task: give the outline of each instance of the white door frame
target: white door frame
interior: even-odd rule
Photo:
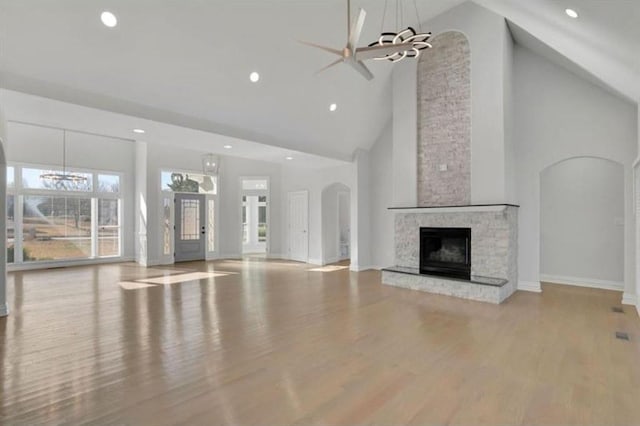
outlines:
[[[288,259],[293,260],[300,261],[305,263],[309,263],[309,245],[310,241],[309,232],[309,190],[299,190],[297,191],[291,191],[287,193],[287,209],[286,213],[287,221],[287,255]],[[307,225],[306,236],[306,259],[294,259],[292,256],[291,244],[293,236],[291,230],[291,219],[290,215],[291,205],[291,198],[293,194],[304,194],[306,198],[306,206],[307,204],[306,212],[307,216],[306,221]]]
[[[238,211],[238,217],[240,220],[239,234],[240,250],[240,256],[243,256],[243,241],[244,239],[242,223],[242,211],[243,203],[242,199],[244,195],[266,195],[267,199],[266,210],[266,221],[267,225],[266,242],[266,248],[265,252],[268,258],[271,249],[270,245],[271,227],[270,213],[271,195],[271,184],[269,176],[240,176],[238,182],[239,182]],[[267,184],[266,190],[244,190],[242,185],[244,180],[266,180]]]

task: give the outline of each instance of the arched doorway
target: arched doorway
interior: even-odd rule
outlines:
[[[624,290],[624,225],[625,221],[624,198],[624,168],[622,164],[598,157],[575,157],[558,162],[544,169],[540,174],[540,271],[541,281],[590,287]]]

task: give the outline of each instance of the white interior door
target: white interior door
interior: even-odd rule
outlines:
[[[205,196],[201,194],[175,194],[175,262],[185,261],[204,260],[206,248],[206,235]]]
[[[308,231],[308,191],[297,191],[288,193],[288,209],[289,231],[289,256],[291,260],[306,262],[308,261],[308,248],[309,244]]]

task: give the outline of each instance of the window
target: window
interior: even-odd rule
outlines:
[[[207,215],[207,252],[215,252],[215,202],[212,198],[208,200]]]
[[[247,244],[249,241],[249,236],[247,218],[247,196],[242,196],[242,215],[243,237],[243,244]]]
[[[217,194],[217,177],[194,173],[169,171],[161,171],[161,187],[162,191],[208,194]]]
[[[111,193],[116,193],[120,192],[120,178],[118,175],[114,175],[98,174],[98,192]]]
[[[24,196],[22,232],[23,238],[23,262],[50,260],[73,259],[92,256],[92,234],[91,223],[92,211],[90,198],[72,198],[52,196]]]
[[[46,261],[59,261],[117,256],[121,256],[121,176],[114,173],[100,173],[88,171],[73,171],[74,175],[79,175],[85,178],[79,181],[53,181],[40,176],[46,173],[61,172],[55,168],[24,166],[10,166],[8,173],[10,192],[7,197],[7,260],[11,263],[30,263]],[[20,178],[17,182],[12,176]]]
[[[115,199],[98,199],[98,256],[104,257],[107,256],[120,256],[120,215],[119,200]]]
[[[14,167],[7,167],[7,188],[10,189],[14,188],[15,184],[15,171]]]
[[[15,261],[14,245],[15,235],[15,206],[14,208],[15,196],[11,194],[7,196],[7,243],[7,263],[14,263]]]
[[[86,180],[76,181],[57,181],[41,178],[42,175],[48,173],[62,173],[62,170],[48,169],[22,168],[22,180],[21,184],[24,189],[34,189],[58,191],[74,191],[91,192],[93,187],[93,174],[89,173],[82,173],[72,172],[76,175],[82,176]]]
[[[181,229],[180,239],[184,241],[191,240],[200,240],[200,200],[186,200],[181,200]]]
[[[258,242],[266,242],[267,238],[267,204],[266,202],[268,197],[264,196],[259,196],[258,199]]]
[[[171,220],[171,207],[172,199],[164,197],[163,200],[162,221],[163,225],[163,255],[171,255],[171,235],[172,231]]]

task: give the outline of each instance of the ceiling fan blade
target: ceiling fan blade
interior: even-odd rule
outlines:
[[[343,56],[343,52],[339,50],[328,47],[313,43],[300,40],[299,41],[298,39],[299,43],[319,49],[337,55],[341,57]]]
[[[319,70],[314,74],[317,75],[338,64],[344,61],[342,60],[344,59],[337,59],[337,60]]]
[[[366,16],[366,11],[360,8],[358,17],[352,22],[349,36],[348,45],[347,47],[353,52],[357,46],[363,29]]]
[[[368,80],[371,80],[375,77],[362,61],[359,61],[353,60],[348,62],[351,66]]]
[[[401,53],[405,51],[410,50],[414,47],[412,43],[401,43],[403,44],[398,44],[378,45],[370,47],[366,47],[358,48],[355,54],[356,60],[360,61],[383,57],[388,55],[392,55],[396,53]]]

